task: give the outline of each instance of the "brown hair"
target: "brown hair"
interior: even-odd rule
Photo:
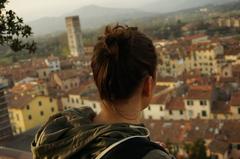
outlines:
[[[134,92],[138,87],[143,79],[148,75],[149,75],[155,78],[155,74],[157,62],[157,58],[154,46],[152,41],[142,33],[138,31],[136,27],[125,27],[118,25],[114,27],[107,26],[106,28],[104,36],[100,37],[95,47],[91,65],[95,82],[100,94],[101,99],[111,102],[124,99],[128,99]]]

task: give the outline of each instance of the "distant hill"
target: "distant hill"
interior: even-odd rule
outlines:
[[[41,34],[45,34],[57,32],[61,32],[65,30],[65,17],[68,16],[75,15],[79,15],[80,17],[81,25],[83,29],[90,29],[97,28],[103,25],[105,25],[111,23],[132,19],[143,17],[149,17],[154,15],[154,13],[147,12],[135,9],[110,8],[93,5],[89,5],[64,15],[60,17],[45,17],[28,23],[32,28],[34,33],[38,35]]]
[[[193,10],[202,7],[209,7],[212,9],[222,11],[222,10],[231,11],[227,8],[232,8],[233,10],[238,9],[240,0],[155,0],[155,2],[150,2],[144,6],[139,9],[114,8],[111,8],[93,5],[86,6],[78,9],[74,11],[59,17],[45,17],[28,23],[32,28],[35,35],[40,35],[65,31],[65,16],[78,15],[80,16],[81,25],[83,29],[95,29],[107,24],[119,22],[124,22],[128,21],[129,22],[134,21],[137,19],[141,19],[145,20],[150,18],[159,17],[162,13],[162,15],[166,15],[170,13],[169,15],[177,15],[184,12],[189,13]]]
[[[141,7],[142,10],[156,12],[160,13],[173,12],[186,9],[200,7],[211,4],[217,5],[231,2],[238,1],[236,0],[157,0],[154,2],[152,2],[148,4]]]

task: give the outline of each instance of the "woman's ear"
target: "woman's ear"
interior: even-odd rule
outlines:
[[[143,83],[142,96],[142,110],[149,106],[150,103],[153,95],[153,90],[155,86],[155,82],[152,77],[153,76],[149,76],[147,77],[146,77]]]
[[[143,88],[142,95],[145,97],[152,97],[154,86],[155,88],[155,83],[152,77],[153,76],[150,76],[146,77],[143,84]]]

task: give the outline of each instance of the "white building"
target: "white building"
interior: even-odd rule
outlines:
[[[184,102],[187,114],[187,118],[190,119],[197,119],[195,118],[204,119],[210,119],[211,117],[211,109],[213,98],[213,93],[212,88],[207,88],[207,85],[205,90],[201,85],[198,89],[190,89],[188,93],[184,98]]]
[[[152,101],[150,105],[148,106],[150,107],[145,108],[145,110],[143,112],[144,119],[149,119],[160,120],[165,118],[165,112],[166,106],[166,102],[169,100],[170,96],[166,95],[158,95],[160,96],[155,96]]]
[[[60,71],[61,70],[60,61],[58,57],[51,56],[46,59],[45,60],[46,65],[47,65],[50,70],[50,71],[55,72]]]
[[[75,88],[69,91],[66,96],[62,97],[61,102],[62,100],[62,105],[64,110],[66,109],[73,108],[77,108],[85,106],[91,107],[96,113],[99,113],[101,111],[100,102],[99,98],[98,97],[95,92],[97,91],[92,91],[90,90],[95,88],[91,88],[92,86],[90,85],[88,86],[84,86],[80,88]]]

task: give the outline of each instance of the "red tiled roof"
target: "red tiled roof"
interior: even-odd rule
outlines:
[[[212,86],[210,85],[198,85],[194,86],[190,86],[190,90],[203,91],[211,91],[212,90]]]
[[[240,92],[239,92],[237,93],[236,93],[231,96],[230,105],[233,106],[240,106]]]
[[[166,109],[169,110],[185,110],[185,106],[183,100],[183,98],[179,97],[175,97],[177,98],[172,98],[166,105]]]
[[[214,114],[226,114],[230,113],[230,107],[228,103],[221,101],[216,101],[218,102],[214,102],[212,107],[211,107],[213,115]]]
[[[166,103],[168,98],[169,98],[169,95],[167,94],[162,95],[154,96],[152,99],[151,104],[165,104]]]
[[[185,36],[184,39],[189,41],[192,40],[204,37],[208,36],[204,34],[197,34],[195,35]]]
[[[210,100],[212,97],[212,91],[204,90],[190,90],[185,97],[185,99],[206,99]]]
[[[13,108],[22,109],[26,106],[27,106],[28,103],[33,100],[34,97],[31,95],[26,94],[22,95],[13,95],[9,100],[9,104],[8,104],[10,108]]]

